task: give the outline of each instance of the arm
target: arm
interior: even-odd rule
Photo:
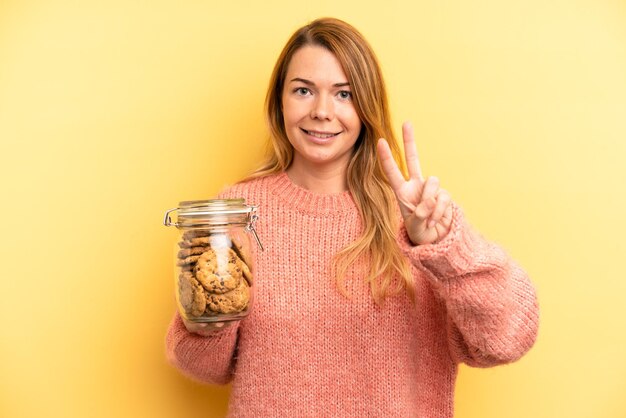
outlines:
[[[166,338],[166,352],[168,361],[186,375],[198,381],[214,384],[227,384],[233,379],[234,358],[237,342],[238,322],[230,326],[217,330],[206,336],[188,331],[179,314],[176,313],[169,327]]]
[[[423,273],[445,305],[448,317],[447,331],[450,351],[454,360],[476,367],[488,367],[515,361],[530,349],[535,341],[538,329],[538,306],[535,290],[525,272],[498,246],[487,241],[464,222],[461,210],[452,204],[452,224],[449,232],[439,243],[413,246],[404,228],[401,232],[400,245],[417,269]]]
[[[452,202],[448,193],[439,187],[439,180],[435,177],[423,178],[411,125],[406,122],[403,126],[404,149],[409,176],[406,180],[398,167],[385,140],[379,140],[378,149],[380,162],[397,199],[403,220],[400,237],[400,245],[416,267],[423,273],[445,305],[447,316],[448,339],[451,355],[456,361],[479,367],[486,367],[514,361],[528,351],[535,341],[538,327],[538,307],[534,289],[525,273],[506,254],[501,248],[485,240],[463,221],[461,211]]]

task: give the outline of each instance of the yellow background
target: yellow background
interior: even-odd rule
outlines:
[[[172,250],[177,231],[161,226],[163,212],[183,200],[207,198],[249,171],[259,159],[266,134],[261,108],[271,68],[286,39],[296,28],[314,18],[329,14],[349,21],[364,33],[378,54],[387,80],[396,130],[406,118],[413,121],[425,175],[437,175],[482,234],[504,246],[530,273],[541,297],[540,338],[531,352],[516,364],[485,370],[461,368],[457,390],[457,416],[462,418],[545,417],[626,417],[626,279],[624,274],[626,118],[626,3],[622,0],[518,0],[341,2],[251,1],[0,1],[0,164],[1,192],[0,417],[223,417],[229,388],[196,385],[167,365],[164,356],[164,335],[173,310]]]

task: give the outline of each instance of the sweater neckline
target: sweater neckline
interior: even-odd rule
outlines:
[[[281,198],[286,205],[293,207],[302,212],[324,215],[335,213],[343,213],[355,210],[356,207],[350,191],[346,191],[338,193],[320,193],[311,191],[293,183],[285,171],[283,171],[274,177],[271,189],[274,194]]]

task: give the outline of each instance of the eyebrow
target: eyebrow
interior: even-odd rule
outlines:
[[[316,84],[309,80],[301,78],[294,78],[289,82],[301,82],[307,85],[314,86]],[[348,82],[344,82],[340,83],[337,83],[333,84],[333,87],[339,87],[350,86],[350,83]]]

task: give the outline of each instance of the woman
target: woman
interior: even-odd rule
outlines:
[[[294,33],[277,60],[266,101],[272,148],[266,164],[251,177],[223,192],[222,197],[242,197],[260,207],[257,228],[267,250],[257,255],[255,304],[250,315],[240,322],[213,325],[186,323],[176,314],[167,335],[167,358],[184,373],[201,381],[216,384],[232,383],[229,417],[307,416],[358,417],[375,416],[452,417],[454,388],[459,363],[483,368],[515,361],[532,347],[537,334],[538,310],[534,289],[525,274],[502,250],[473,231],[435,177],[422,177],[410,123],[402,127],[409,180],[405,179],[397,163],[399,152],[391,127],[385,89],[379,65],[368,43],[352,26],[335,19],[318,19]]]

